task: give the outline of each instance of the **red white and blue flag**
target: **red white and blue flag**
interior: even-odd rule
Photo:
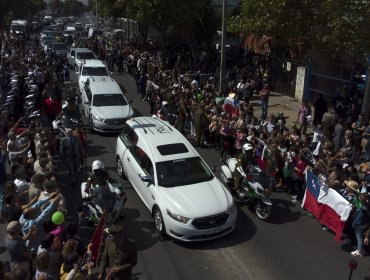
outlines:
[[[239,114],[239,110],[240,100],[236,99],[235,98],[235,93],[230,93],[228,97],[226,97],[224,102],[223,107],[224,111],[232,115],[233,116],[238,116]]]
[[[306,189],[302,205],[302,207],[306,209],[314,215],[315,217],[321,224],[326,226],[336,234],[336,241],[340,241],[345,223],[349,216],[352,208],[352,205],[336,191],[320,183],[320,181],[309,168],[306,171]]]

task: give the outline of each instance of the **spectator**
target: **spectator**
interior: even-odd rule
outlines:
[[[31,256],[30,252],[25,243],[36,231],[36,226],[30,227],[27,233],[23,237],[21,236],[22,230],[22,225],[17,221],[11,221],[7,226],[7,233],[5,237],[5,243],[10,256],[11,266],[12,268],[16,264],[20,263],[24,263],[31,264]]]
[[[29,239],[28,247],[30,248],[32,255],[36,255],[40,242],[42,238],[45,233],[43,227],[43,223],[48,221],[56,209],[57,205],[62,197],[56,193],[55,193],[47,199],[39,201],[30,207],[23,210],[23,213],[19,220],[23,226],[22,225],[22,230],[25,235],[34,224],[38,228],[34,235]],[[39,208],[51,198],[51,204],[44,210],[40,214]]]
[[[261,113],[261,119],[265,119],[267,118],[268,102],[270,91],[268,83],[265,83],[263,87],[260,91],[259,93],[260,97]]]
[[[305,135],[307,131],[308,121],[308,119],[311,115],[311,109],[307,102],[303,100],[302,103],[299,108],[297,119],[297,121],[300,125],[300,129],[301,133]]]
[[[0,185],[0,211],[2,210],[3,204],[4,195],[5,189],[5,185],[7,180],[7,176],[5,166],[7,156],[6,151],[6,147],[4,142],[0,143]]]

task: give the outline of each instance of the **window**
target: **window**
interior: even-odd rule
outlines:
[[[122,131],[120,135],[120,139],[122,140],[126,147],[130,148],[136,146],[138,141],[138,137],[135,132],[129,125],[125,124]]]
[[[123,95],[121,94],[97,94],[99,95],[94,95],[93,106],[98,106],[96,107],[103,106],[123,106],[127,105],[127,103]]]
[[[200,157],[194,157],[190,158],[186,158],[168,161],[160,162],[156,163],[157,172],[158,184],[163,187],[174,187],[187,185],[199,183],[212,180],[213,179],[213,175],[209,169]]]
[[[91,103],[92,96],[90,88],[85,88],[85,92],[88,99],[89,103]]]
[[[135,146],[131,148],[131,152],[134,157],[137,161],[138,163],[146,173],[146,174],[151,176],[152,178],[153,176],[153,165],[147,154],[139,147],[137,146]]]
[[[109,74],[106,68],[107,67],[84,67],[82,73],[82,75],[87,76],[109,76]]]
[[[157,146],[157,148],[161,155],[163,156],[176,154],[185,153],[189,152],[186,146],[182,143],[173,143],[175,144],[170,144]]]

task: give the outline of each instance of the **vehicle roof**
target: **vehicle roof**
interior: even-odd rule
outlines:
[[[115,80],[110,77],[109,77],[93,76],[95,77],[90,77],[88,78],[90,85],[91,92],[93,95],[96,94],[114,94],[112,93],[119,94],[123,94],[121,89],[119,85]]]
[[[97,59],[88,59],[90,60],[86,60],[83,64],[83,67],[106,67],[106,66],[101,60]]]
[[[142,148],[147,148],[146,152],[151,154],[155,162],[185,158],[199,156],[195,149],[189,142],[178,130],[173,127],[167,122],[155,117],[141,116],[143,117],[137,117],[127,120],[126,123],[133,128],[135,132],[138,136],[138,146]],[[169,155],[161,155],[158,150],[156,146],[174,144],[179,143],[183,144],[187,148],[188,152],[182,153],[177,153]]]

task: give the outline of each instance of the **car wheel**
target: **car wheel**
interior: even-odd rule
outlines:
[[[167,235],[166,234],[166,231],[164,222],[160,209],[156,206],[153,211],[153,215],[156,228],[159,233],[163,236]]]
[[[91,115],[90,114],[89,121],[89,128],[91,133],[94,133],[95,131],[93,125],[93,120]]]
[[[117,167],[117,171],[119,176],[124,179],[127,179],[125,174],[123,164],[120,158],[118,156],[116,160]]]

